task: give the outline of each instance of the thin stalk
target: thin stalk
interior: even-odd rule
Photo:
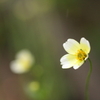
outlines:
[[[89,84],[90,78],[92,71],[92,63],[89,57],[88,60],[90,64],[90,66],[88,74],[86,79],[85,92],[85,100],[89,100],[88,89],[89,91]]]

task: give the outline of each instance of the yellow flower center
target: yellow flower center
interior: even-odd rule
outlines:
[[[78,49],[77,58],[77,59],[82,61],[83,60],[87,57],[86,53],[81,49],[79,51]]]
[[[30,65],[30,61],[22,59],[21,58],[19,63],[24,67],[24,69],[28,70],[26,69],[28,69]]]

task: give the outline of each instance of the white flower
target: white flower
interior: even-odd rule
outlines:
[[[10,68],[12,71],[13,72],[19,74],[24,73],[29,71],[31,67],[34,62],[34,58],[30,52],[29,50],[23,49],[25,50],[21,50],[21,51],[17,53],[16,58],[15,60],[10,63]]]
[[[88,57],[88,55],[90,51],[90,44],[88,40],[87,41],[84,37],[82,38],[81,39],[79,44],[76,40],[72,39],[68,39],[63,45],[63,46],[67,53],[68,51],[68,54],[64,55],[60,60],[61,64],[63,69],[67,69],[73,67],[74,69],[78,69],[84,62]]]

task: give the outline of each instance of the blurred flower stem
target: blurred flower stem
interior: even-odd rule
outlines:
[[[90,78],[92,71],[92,63],[89,57],[88,59],[90,64],[90,68],[86,79],[86,83],[85,87],[86,85],[85,90],[85,100],[89,100],[88,91]]]

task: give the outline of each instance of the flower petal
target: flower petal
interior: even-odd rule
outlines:
[[[87,58],[86,56],[85,61],[89,58],[89,55],[87,55]]]
[[[84,62],[85,61],[77,61],[77,62],[73,67],[74,69],[78,69]]]
[[[31,66],[26,66],[19,60],[15,60],[10,63],[10,68],[12,71],[13,72],[19,74],[24,73],[29,71],[30,67]]]
[[[89,41],[84,38],[81,38],[80,43],[81,48],[87,55],[90,51],[90,45]]]
[[[76,56],[69,54],[67,54],[63,56],[60,60],[62,67],[63,69],[67,68],[65,69],[70,68],[76,63],[76,60],[77,62]]]
[[[77,51],[78,50],[80,49],[80,45],[76,40],[72,39],[68,39],[63,45],[64,49],[69,53],[71,54],[75,54]]]
[[[29,50],[25,49],[21,50],[21,51],[17,53],[16,58],[17,59],[22,59],[28,61],[30,61],[31,64],[35,62],[34,57]]]
[[[73,66],[67,64],[63,64],[65,65],[62,65],[62,69],[67,69],[73,67]]]

